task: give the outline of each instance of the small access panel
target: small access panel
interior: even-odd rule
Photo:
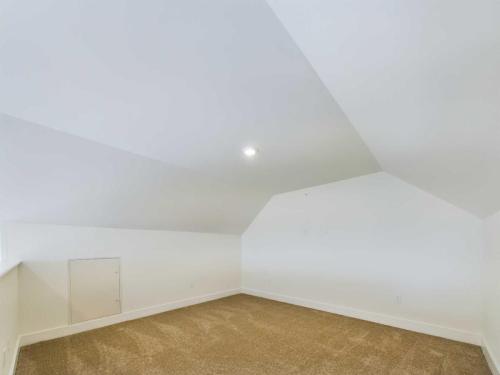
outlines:
[[[121,313],[120,282],[120,258],[102,258],[100,259],[77,259],[69,261],[70,291],[70,317],[71,323],[76,323]]]

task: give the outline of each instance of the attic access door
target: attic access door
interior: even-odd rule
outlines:
[[[70,291],[70,308],[71,324],[121,313],[120,288],[120,258],[103,258],[101,259],[78,259],[69,261]]]

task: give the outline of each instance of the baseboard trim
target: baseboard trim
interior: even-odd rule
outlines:
[[[488,364],[493,375],[500,375],[500,364],[498,361],[497,362],[493,356],[489,346],[485,339],[483,338],[482,346],[482,350],[485,358]]]
[[[7,373],[9,375],[15,375],[15,372],[17,365],[18,356],[20,348],[20,336],[18,336],[15,346],[13,349],[13,358],[9,369]]]
[[[111,325],[127,321],[145,317],[189,306],[222,298],[241,293],[241,290],[238,288],[194,297],[165,303],[163,304],[125,312],[120,314],[93,320],[75,324],[56,327],[26,334],[21,335],[18,341],[20,347],[44,341],[62,337]]]
[[[248,288],[242,288],[242,293],[287,303],[346,316],[412,331],[477,345],[482,345],[482,338],[480,334],[432,324],[400,318],[383,314],[366,311],[348,307],[294,297]]]

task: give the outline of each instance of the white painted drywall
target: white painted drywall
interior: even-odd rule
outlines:
[[[476,214],[484,218],[500,210],[500,106],[500,0],[406,0],[267,0],[304,54],[380,163],[382,169]]]
[[[462,331],[477,337],[480,331],[480,261],[482,240],[481,221],[468,213],[385,173],[379,173],[279,195],[273,198],[260,213],[242,237],[242,287],[269,293],[371,312]]]
[[[485,220],[485,249],[483,259],[484,302],[483,331],[484,343],[487,348],[489,354],[496,365],[497,371],[500,371],[500,212]]]
[[[0,2],[0,111],[17,117],[205,174],[230,183],[242,184],[237,194],[246,194],[246,188],[269,191],[273,194],[378,171],[378,165],[342,111],[264,0],[239,1],[229,0],[149,0],[145,3],[134,0],[19,0]],[[241,156],[241,148],[249,143],[260,148],[260,162],[246,163]]]
[[[200,173],[143,157],[41,126],[0,114],[0,221],[5,221],[101,227],[115,227],[133,229],[149,229],[239,234],[243,232],[270,196],[270,192],[263,192],[250,186],[244,187],[229,186]]]
[[[0,374],[8,374],[16,353],[16,344],[18,333],[18,272],[17,267],[15,267],[0,277]],[[4,356],[4,349],[6,351]]]
[[[121,257],[122,312],[126,312],[207,294],[240,288],[240,240],[239,236],[197,233],[81,227],[20,224],[6,224],[5,229],[7,250],[11,256],[24,260],[19,269],[20,334],[67,325],[69,320],[68,295],[68,258]]]

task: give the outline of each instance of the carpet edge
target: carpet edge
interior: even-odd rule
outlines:
[[[231,289],[207,294],[169,302],[161,304],[124,312],[114,315],[101,318],[78,323],[60,326],[20,335],[18,339],[18,348],[36,343],[66,336],[107,326],[127,321],[141,318],[189,306],[211,301],[241,293],[241,288]]]
[[[250,288],[242,287],[241,292],[246,294],[278,301],[341,315],[385,325],[411,331],[430,335],[480,346],[483,341],[481,334],[472,332],[465,331],[424,322],[416,321],[357,309],[349,307],[335,305],[323,302],[316,301],[258,290]]]

